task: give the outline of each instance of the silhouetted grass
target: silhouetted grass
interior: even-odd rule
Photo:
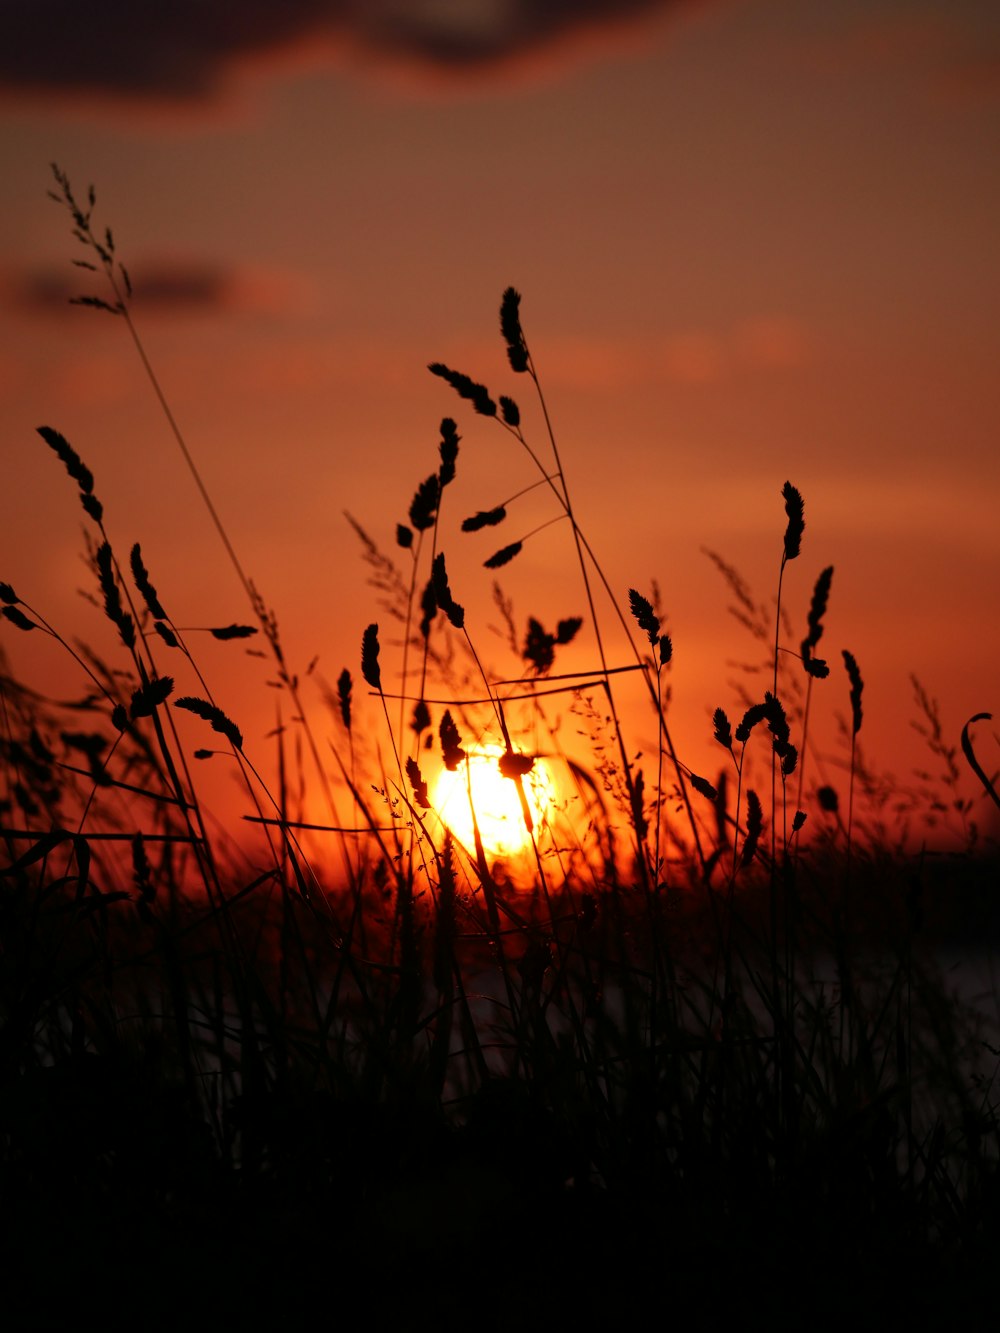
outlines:
[[[404,568],[357,524],[379,608],[360,641],[358,664],[372,698],[358,699],[350,665],[313,705],[282,648],[277,622],[211,510],[257,623],[211,629],[223,641],[261,633],[294,722],[277,733],[275,777],[187,646],[193,634],[164,611],[138,545],[119,562],[88,469],[59,431],[40,431],[77,483],[93,533],[94,603],[118,631],[113,664],[71,644],[7,583],[0,591],[11,633],[41,630],[76,659],[85,692],[68,704],[51,702],[5,670],[0,678],[0,839],[0,1192],[11,1326],[59,1326],[101,1282],[104,1327],[300,1326],[315,1306],[340,1317],[358,1301],[373,1328],[634,1328],[650,1316],[701,1327],[826,1327],[966,1320],[985,1328],[1000,1224],[997,995],[959,995],[945,955],[971,932],[983,961],[996,935],[997,853],[973,838],[955,760],[926,692],[916,696],[951,809],[970,835],[948,861],[906,854],[881,834],[878,781],[860,762],[862,672],[849,650],[840,680],[816,656],[833,566],[816,581],[800,654],[789,649],[784,573],[807,539],[803,495],[786,480],[776,606],[759,605],[734,569],[715,556],[759,649],[771,688],[712,715],[721,768],[714,783],[689,768],[674,747],[667,721],[672,644],[656,594],[614,595],[580,525],[513,288],[500,303],[509,366],[535,397],[545,447],[531,441],[526,408],[437,362],[430,369],[531,459],[565,529],[588,614],[517,631],[511,606],[496,592],[518,673],[503,681],[484,663],[461,595],[476,586],[461,534],[504,523],[520,497],[488,497],[472,520],[442,521],[444,493],[461,464],[456,422],[443,418],[437,468],[416,485],[406,524],[383,516]],[[522,864],[490,857],[473,791],[470,845],[461,845],[435,814],[430,752],[470,782],[469,756],[490,738],[530,834]],[[820,687],[850,702],[850,787],[845,823],[832,788],[806,789],[801,771]],[[110,236],[100,239],[61,172],[58,196],[110,297],[87,300],[124,320],[151,378]],[[218,831],[199,797],[198,763],[224,756],[243,777],[249,822]],[[623,674],[641,676],[659,739],[653,778],[633,761],[615,695]],[[559,763],[569,818],[533,816],[526,785],[543,757]],[[548,712],[554,699],[575,708],[592,754],[566,755]],[[573,641],[592,645],[592,669],[560,673],[560,651]],[[987,796],[997,798],[969,730],[960,744]],[[204,725],[206,746],[193,749],[177,728],[178,708]],[[302,819],[301,793],[318,791],[330,823]],[[154,380],[172,431],[210,507],[190,453]],[[530,534],[497,553],[514,560]],[[911,823],[930,809],[907,798]]]

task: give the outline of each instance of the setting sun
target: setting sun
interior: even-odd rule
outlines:
[[[454,771],[443,769],[432,790],[432,806],[457,840],[470,849],[474,846],[473,807],[486,854],[493,857],[515,855],[527,849],[530,842],[515,782],[501,774],[498,763],[504,749],[495,745],[486,745],[469,754],[467,761]],[[536,831],[546,821],[555,793],[552,775],[544,760],[536,759],[534,766],[522,781]]]

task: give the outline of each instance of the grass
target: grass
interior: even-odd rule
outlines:
[[[496,680],[457,594],[473,582],[447,502],[464,426],[445,416],[433,469],[420,481],[392,556],[355,521],[378,609],[359,646],[364,698],[351,668],[318,689],[285,658],[277,621],[224,531],[131,319],[129,276],[60,171],[55,187],[102,294],[83,299],[124,323],[247,596],[247,622],[194,632],[162,605],[139,546],[120,553],[109,538],[97,480],[57,429],[39,431],[77,488],[92,534],[93,601],[118,636],[113,662],[70,642],[8,583],[0,591],[10,633],[52,637],[76,662],[84,693],[67,705],[45,699],[5,669],[1,680],[0,1137],[6,1305],[22,1326],[53,1326],[100,1285],[103,1323],[169,1328],[304,1323],[316,1301],[333,1316],[361,1300],[374,1327],[633,1328],[650,1315],[715,1329],[724,1318],[766,1328],[965,1320],[983,1328],[994,1295],[987,1266],[1000,1238],[997,995],[963,1000],[941,962],[944,945],[995,928],[996,850],[974,835],[966,775],[982,800],[998,800],[970,719],[957,752],[942,730],[936,704],[916,682],[918,712],[937,768],[920,800],[884,790],[860,757],[864,679],[852,652],[829,664],[818,657],[833,569],[821,573],[798,648],[786,613],[786,576],[805,534],[803,496],[785,481],[774,604],[758,603],[732,567],[715,557],[758,648],[769,687],[713,714],[722,778],[710,783],[676,752],[669,725],[671,643],[655,589],[615,595],[581,526],[513,288],[504,293],[499,320],[509,365],[541,426],[538,444],[518,403],[437,362],[429,368],[457,393],[472,428],[499,430],[531,457],[578,574],[588,615],[518,632],[511,604],[494,593],[517,665],[514,679]],[[461,846],[434,812],[432,755],[468,780],[468,752],[492,739],[530,835],[518,864],[490,857],[472,788],[473,831]],[[201,674],[195,644],[206,631],[222,641],[256,638],[271,657],[287,720],[263,758],[225,710],[226,688]],[[839,688],[850,707],[848,805],[802,776],[816,757],[808,732],[822,697]],[[885,810],[899,796],[911,827],[948,815],[966,834],[947,862],[907,854],[892,840]],[[249,824],[218,830],[199,797],[199,763],[232,763],[243,781]],[[637,767],[617,699],[624,677],[641,680],[660,739],[651,771]],[[540,819],[528,796],[543,754],[557,767],[564,808]],[[571,706],[590,754],[564,753],[552,704]],[[461,523],[468,532],[515,523],[517,494]],[[572,642],[591,644],[590,670],[561,672],[560,651]],[[502,569],[534,535],[518,530],[485,564]],[[612,666],[612,640],[631,656]]]

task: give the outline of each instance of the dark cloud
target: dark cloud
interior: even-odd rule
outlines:
[[[870,76],[903,77],[922,86],[931,96],[955,102],[985,102],[995,99],[1000,90],[1000,13],[995,0],[969,0],[963,5],[924,7],[901,3],[868,13],[848,14],[845,22],[829,30],[806,32],[790,39],[786,47],[797,66],[826,78],[856,69]]]
[[[942,71],[937,82],[937,90],[945,99],[976,104],[996,101],[1000,96],[1000,49],[992,52],[982,53],[964,60],[956,60]]]
[[[508,61],[587,31],[690,7],[705,0],[167,0],[104,0],[98,5],[72,0],[0,0],[0,88],[68,93],[83,92],[175,101],[210,97],[231,65],[251,58],[257,63],[299,49],[327,52],[331,60],[354,51],[416,62],[443,72],[458,72]]]
[[[132,302],[134,306],[162,311],[208,309],[238,305],[244,285],[235,272],[205,264],[155,262],[140,265],[130,274],[134,287]],[[54,268],[38,270],[24,275],[9,275],[4,282],[7,299],[25,310],[60,313],[69,309],[72,298],[89,295],[111,299],[98,274],[80,274],[79,270],[64,271]]]

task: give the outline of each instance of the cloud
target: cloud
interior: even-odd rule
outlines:
[[[678,383],[695,384],[709,384],[717,382],[722,378],[726,366],[727,350],[724,340],[716,335],[700,331],[691,331],[673,335],[664,340],[659,352],[661,364],[667,378]]]
[[[940,98],[946,102],[977,106],[984,103],[991,103],[1000,99],[1000,49],[954,61],[940,73],[935,88]]]
[[[757,317],[743,321],[734,328],[732,336],[734,351],[738,360],[753,368],[772,368],[778,370],[798,366],[808,361],[811,350],[811,338],[801,322],[791,317],[776,315]]]
[[[935,10],[905,7],[873,15],[850,16],[838,29],[795,36],[786,42],[787,55],[798,66],[826,78],[860,70],[873,77],[904,76],[935,100],[977,103],[994,100],[1000,92],[1000,51],[987,6],[938,6]]]
[[[159,5],[144,0],[104,0],[101,5],[80,4],[80,0],[3,0],[3,40],[0,44],[0,89],[8,92],[87,93],[173,103],[210,100],[219,92],[232,68],[238,64],[277,65],[294,54],[335,64],[355,56],[368,63],[404,61],[443,74],[463,75],[563,46],[594,32],[693,8],[706,0],[281,0],[175,0]]]
[[[237,268],[207,262],[167,258],[151,258],[128,267],[133,289],[130,305],[146,314],[159,314],[231,311],[242,313],[299,312],[307,302],[305,283],[293,274],[249,266]],[[71,299],[89,294],[111,300],[101,275],[52,267],[21,273],[14,271],[0,273],[0,289],[7,303],[27,313],[60,314],[70,310]]]
[[[715,330],[687,329],[647,338],[596,338],[579,335],[558,335],[547,339],[538,354],[546,380],[590,391],[620,392],[629,388],[668,382],[695,387],[717,384],[733,376],[747,373],[790,371],[810,361],[814,342],[802,321],[786,315],[761,315],[742,320],[729,327]]]

